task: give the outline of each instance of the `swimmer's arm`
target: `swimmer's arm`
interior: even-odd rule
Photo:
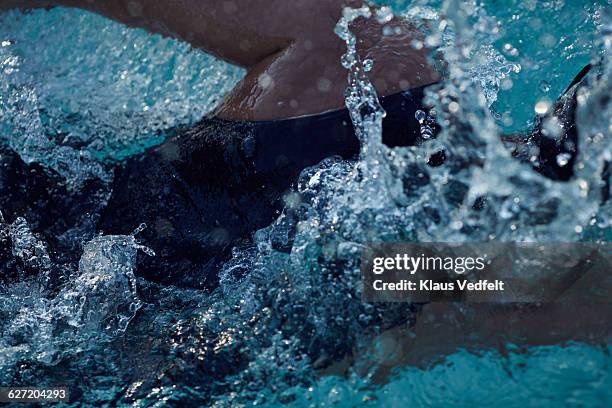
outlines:
[[[309,40],[315,42],[321,34],[317,28],[324,21],[331,20],[333,25],[339,16],[340,6],[347,5],[356,6],[362,4],[362,0],[310,0],[297,2],[284,0],[0,0],[0,10],[14,8],[43,8],[57,6],[76,7],[94,12],[133,27],[143,28],[149,31],[176,38],[189,42],[194,46],[233,64],[248,68],[285,49],[294,42]]]

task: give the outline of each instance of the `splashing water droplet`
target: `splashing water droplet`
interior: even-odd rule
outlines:
[[[558,118],[553,116],[544,121],[542,129],[544,135],[553,138],[558,138],[562,134],[563,126],[560,122]]]
[[[459,105],[458,103],[453,101],[449,105],[449,111],[452,113],[457,113],[459,109]]]
[[[417,110],[415,113],[415,118],[418,122],[422,124],[425,120],[427,118],[427,114],[423,111],[421,110]]]
[[[539,89],[543,92],[546,93],[550,91],[551,87],[549,83],[547,81],[543,80],[542,80],[539,85]]]
[[[568,153],[562,153],[558,155],[557,154],[556,160],[557,164],[561,167],[562,167],[566,166],[571,158],[571,155]]]
[[[374,65],[374,61],[371,59],[367,59],[363,61],[363,68],[365,72],[370,72],[372,69]]]
[[[427,126],[423,126],[421,129],[421,137],[426,140],[430,139],[433,135],[433,131]]]
[[[421,110],[417,110],[415,113],[415,119],[419,122],[420,126],[420,134],[423,139],[427,140],[433,137],[434,131],[432,127],[435,122],[436,121],[425,112]]]
[[[385,23],[390,22],[394,17],[394,15],[391,8],[387,6],[383,6],[377,11],[376,16],[378,22],[382,24]]]
[[[422,41],[418,40],[412,40],[410,44],[412,48],[416,49],[414,50],[419,50],[423,49],[424,45]]]
[[[545,115],[549,110],[551,105],[549,101],[547,100],[541,100],[536,103],[534,110],[538,115]]]
[[[387,25],[388,26],[383,27],[383,35],[386,36],[392,36],[394,32],[393,28]]]
[[[341,64],[344,68],[349,69],[350,69],[351,65],[351,56],[347,53],[348,54],[344,54],[341,58]]]

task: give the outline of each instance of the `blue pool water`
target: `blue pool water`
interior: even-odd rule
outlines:
[[[483,170],[419,169],[429,175],[431,184],[418,187],[416,196],[406,196],[397,185],[410,182],[405,163],[421,163],[429,145],[387,152],[381,145],[377,115],[363,116],[353,108],[353,121],[362,131],[363,152],[358,163],[332,159],[303,172],[298,187],[307,214],[291,242],[284,234],[284,220],[297,209],[291,195],[277,222],[257,233],[252,246],[235,250],[233,258],[219,272],[221,287],[212,293],[155,284],[136,277],[135,255],[149,250],[133,236],[99,236],[85,243],[78,268],[66,270],[61,286],[47,280],[50,260],[45,243],[23,218],[1,227],[0,232],[12,240],[12,254],[40,271],[37,277],[0,286],[0,385],[69,384],[84,405],[183,406],[349,406],[579,406],[600,407],[612,405],[612,362],[610,345],[574,343],[523,348],[506,345],[505,350],[458,351],[427,367],[398,367],[383,381],[373,382],[367,374],[322,375],[314,366],[338,350],[364,350],[367,344],[376,344],[384,328],[379,317],[406,313],[406,305],[367,305],[360,302],[357,255],[363,241],[421,241],[538,240],[545,241],[610,240],[610,204],[602,206],[594,188],[602,161],[611,158],[610,106],[597,105],[597,96],[609,94],[611,65],[608,56],[611,46],[609,2],[552,1],[485,1],[479,6],[451,1],[396,1],[390,5],[396,14],[433,20],[430,40],[445,49],[447,59],[457,67],[442,90],[456,97],[461,108],[455,115],[474,129],[473,135],[462,134],[449,121],[437,143],[460,154],[477,140],[488,163]],[[18,153],[25,162],[39,162],[57,171],[76,191],[92,177],[108,184],[111,176],[105,164],[124,159],[162,141],[174,127],[197,122],[245,73],[175,41],[125,27],[90,14],[68,9],[22,13],[16,11],[0,14],[0,141]],[[527,128],[537,102],[556,99],[578,71],[591,60],[603,60],[604,76],[590,88],[576,120],[582,136],[593,137],[582,153],[576,183],[554,183],[530,172],[504,154],[497,134]],[[452,203],[446,192],[451,182],[464,183],[473,194],[490,195],[492,212],[480,215]],[[557,216],[546,225],[530,225],[529,215],[552,199],[559,202]],[[375,103],[375,96],[367,93],[367,82],[355,84],[347,104]],[[437,31],[438,12],[443,9],[455,32]],[[448,117],[439,93],[431,95],[441,121]],[[277,252],[271,243],[281,240],[292,250]],[[468,41],[460,49],[454,46],[457,33]],[[334,272],[333,259],[343,259],[341,273]],[[443,222],[433,222],[433,211]]]

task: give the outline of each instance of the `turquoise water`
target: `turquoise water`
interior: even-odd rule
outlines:
[[[76,144],[99,159],[121,160],[163,140],[166,132],[177,126],[194,123],[211,110],[244,74],[242,70],[219,61],[182,43],[118,24],[92,14],[72,9],[57,8],[49,11],[34,10],[24,14],[14,11],[0,15],[0,37],[8,41],[0,50],[4,62],[1,67],[14,71],[3,78],[4,97],[19,87],[32,91],[39,113],[40,131],[59,144]],[[2,124],[11,126],[6,117]]]
[[[525,1],[517,0],[499,1],[492,0],[477,2],[487,14],[495,19],[499,30],[498,39],[492,43],[508,61],[520,64],[521,70],[504,83],[500,84],[498,99],[493,105],[493,109],[499,116],[497,122],[505,132],[519,131],[528,127],[534,115],[533,107],[541,97],[555,101],[575,76],[591,59],[596,34],[593,25],[593,13],[600,7],[605,7],[608,1]],[[433,10],[439,9],[442,2],[397,1],[393,2],[377,1],[375,3],[390,5],[397,14],[408,14],[414,11],[414,4],[425,4]]]
[[[360,164],[332,161],[303,173],[299,191],[309,198],[307,215],[289,253],[273,251],[270,243],[282,233],[282,219],[258,233],[254,247],[236,251],[234,258],[220,272],[222,287],[213,294],[156,285],[139,279],[137,292],[123,277],[132,278],[137,243],[131,238],[102,237],[87,244],[76,278],[59,290],[60,296],[26,284],[2,288],[2,342],[0,346],[1,383],[55,379],[72,380],[88,404],[149,406],[182,405],[251,406],[254,402],[266,406],[487,406],[612,406],[612,362],[609,345],[568,344],[525,348],[508,347],[509,353],[457,351],[427,368],[399,367],[381,384],[372,384],[366,375],[320,376],[314,368],[313,347],[328,350],[356,347],[375,339],[382,329],[375,324],[377,315],[402,312],[402,307],[368,307],[359,302],[358,281],[351,260],[364,237],[383,240],[477,240],[490,235],[505,239],[577,240],[576,222],[598,229],[600,240],[611,207],[598,207],[596,197],[585,197],[574,188],[530,178],[531,184],[545,186],[546,195],[565,199],[557,221],[539,229],[531,228],[523,215],[541,204],[534,189],[522,189],[503,178],[503,172],[520,177],[523,169],[514,163],[505,165],[491,136],[500,130],[509,131],[528,127],[536,103],[543,98],[554,100],[585,63],[600,54],[599,12],[607,3],[556,1],[488,1],[473,10],[470,19],[500,28],[496,39],[488,33],[473,33],[475,56],[466,62],[455,56],[463,71],[453,78],[458,82],[475,73],[489,98],[481,106],[467,96],[460,115],[476,125],[474,133],[491,148],[482,154],[497,160],[487,174],[495,186],[482,182],[477,173],[455,177],[493,195],[494,205],[512,212],[510,230],[497,211],[486,219],[462,212],[445,199],[437,173],[431,172],[433,189],[417,190],[435,204],[447,226],[472,222],[484,231],[483,236],[466,234],[449,227],[437,227],[423,213],[424,204],[397,193],[396,173],[389,172],[384,159],[363,155]],[[65,178],[107,177],[99,161],[119,160],[160,142],[174,127],[197,122],[244,73],[175,41],[126,28],[93,15],[72,10],[58,9],[22,15],[16,12],[0,15],[0,138],[23,157],[61,170]],[[602,152],[609,147],[609,116],[587,105],[579,121],[581,132],[606,132]],[[347,261],[340,281],[330,278],[330,252]],[[364,119],[364,143],[376,148],[377,127]],[[526,207],[506,208],[506,188],[516,192]],[[416,14],[412,1],[391,4],[397,14]],[[105,276],[113,285],[90,288],[86,282],[89,276]],[[37,241],[23,222],[10,233]],[[400,157],[417,163],[421,150],[409,150]],[[439,11],[441,2],[417,2],[428,7],[418,12]],[[245,361],[236,371],[226,367],[237,354]],[[591,225],[591,211],[600,213],[600,219]],[[496,120],[483,113],[490,104]],[[101,326],[109,313],[113,325]],[[449,127],[449,136],[462,137]],[[82,304],[91,312],[82,314]]]
[[[610,403],[609,388],[612,384],[612,370],[610,366],[609,347],[590,347],[575,344],[562,347],[537,347],[503,356],[488,351],[477,356],[466,352],[458,352],[447,357],[444,362],[427,370],[412,368],[399,370],[395,377],[379,388],[369,387],[358,379],[348,381],[327,377],[318,382],[312,391],[305,391],[306,396],[297,406],[359,406],[363,404],[374,407],[396,406],[433,407],[453,406],[458,407],[490,406],[513,407],[606,406]]]

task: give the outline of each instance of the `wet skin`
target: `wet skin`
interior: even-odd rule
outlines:
[[[41,7],[59,5],[86,9],[134,27],[139,27],[183,40],[221,59],[247,69],[247,75],[226,97],[214,113],[221,118],[236,120],[263,120],[289,118],[315,114],[344,107],[344,91],[347,85],[347,70],[340,65],[340,58],[346,50],[345,44],[335,35],[334,29],[345,6],[358,7],[364,5],[362,0],[165,0],[0,0],[0,9],[14,7]],[[358,49],[362,58],[373,58],[375,64],[370,76],[380,96],[390,95],[407,89],[435,82],[439,78],[427,61],[429,50],[424,48],[417,51],[410,46],[411,41],[422,36],[411,23],[397,18],[386,24],[397,32],[390,36],[383,36],[383,25],[372,19],[359,19],[352,28],[359,39]]]

